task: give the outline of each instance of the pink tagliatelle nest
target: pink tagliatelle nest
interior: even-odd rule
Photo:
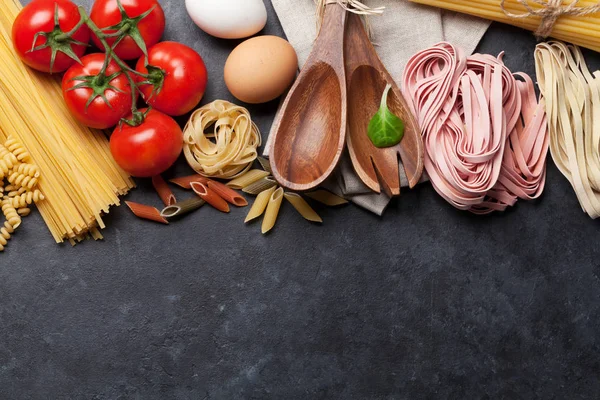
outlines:
[[[413,56],[409,61],[404,74],[404,89],[413,112],[417,118],[423,133],[425,148],[425,168],[436,191],[456,208],[482,213],[505,210],[509,206],[513,206],[518,199],[533,199],[539,197],[544,190],[549,139],[544,105],[537,101],[532,80],[528,75],[521,73],[512,74],[502,61],[502,54],[498,58],[489,55],[477,54],[467,57],[464,51],[446,42],[442,42]]]

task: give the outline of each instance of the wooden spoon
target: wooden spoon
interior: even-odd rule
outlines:
[[[422,174],[424,153],[421,133],[417,123],[399,89],[379,58],[367,34],[361,18],[357,15],[353,14],[348,17],[345,42],[345,65],[348,90],[348,148],[355,170],[367,187],[380,194],[382,188],[390,196],[399,196],[401,187],[398,155],[401,158],[410,188],[414,187],[419,181]],[[368,136],[368,126],[371,119],[378,111],[384,90],[388,82],[392,87],[388,99],[388,106],[391,112],[404,121],[405,125],[404,137],[398,145],[387,148],[378,148],[373,145]]]
[[[346,19],[346,12],[338,3],[327,5],[322,26],[311,53],[299,76],[285,99],[280,116],[275,122],[272,132],[274,136],[270,158],[273,175],[280,185],[295,191],[305,191],[315,188],[331,175],[338,163],[345,143],[346,128],[347,96],[343,48]]]

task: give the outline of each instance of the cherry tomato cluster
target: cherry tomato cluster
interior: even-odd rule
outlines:
[[[12,34],[14,48],[24,63],[37,70],[48,73],[63,73],[62,88],[63,96],[70,111],[77,120],[89,127],[99,129],[115,128],[111,137],[111,151],[116,162],[131,175],[139,177],[150,177],[165,171],[175,162],[182,150],[183,138],[181,127],[170,117],[184,115],[196,107],[203,97],[207,83],[207,71],[201,56],[191,48],[177,42],[160,42],[165,28],[165,15],[157,0],[95,0],[89,15],[70,0],[34,0],[23,9],[14,22]],[[141,109],[136,108],[140,94],[147,106]],[[100,50],[86,55],[91,42]]]

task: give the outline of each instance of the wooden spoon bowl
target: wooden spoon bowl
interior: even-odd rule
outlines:
[[[346,128],[347,96],[343,48],[346,12],[339,4],[331,4],[326,6],[323,24],[310,56],[295,83],[290,90],[282,106],[280,117],[276,120],[272,131],[274,136],[270,158],[273,175],[280,185],[295,191],[307,191],[316,187],[329,177],[339,162],[345,142]]]
[[[296,89],[290,97],[289,103],[295,112],[287,112],[283,114],[280,124],[281,133],[274,143],[274,151],[271,157],[275,177],[282,185],[295,190],[306,190],[316,186],[322,181],[323,176],[329,174],[329,170],[337,164],[338,149],[343,120],[342,115],[342,95],[338,77],[330,65],[321,62],[310,66],[305,78],[300,81]]]

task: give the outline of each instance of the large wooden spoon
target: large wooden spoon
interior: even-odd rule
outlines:
[[[367,34],[361,19],[358,15],[353,14],[348,17],[345,42],[345,61],[348,92],[348,148],[355,170],[361,179],[371,190],[380,193],[382,189],[390,196],[399,196],[401,187],[398,155],[400,156],[410,187],[414,187],[419,181],[423,171],[423,143],[419,127],[398,87],[379,58]],[[378,148],[373,145],[368,136],[368,124],[379,108],[383,93],[387,83],[392,86],[388,99],[388,106],[391,112],[404,121],[405,125],[404,139],[398,145],[387,148]]]
[[[315,188],[328,178],[337,165],[344,147],[346,131],[347,95],[343,48],[346,19],[346,12],[338,3],[326,5],[324,18],[320,31],[310,55],[298,78],[285,99],[280,116],[274,123],[273,131],[274,136],[270,158],[274,178],[283,186],[294,191],[305,191]]]

